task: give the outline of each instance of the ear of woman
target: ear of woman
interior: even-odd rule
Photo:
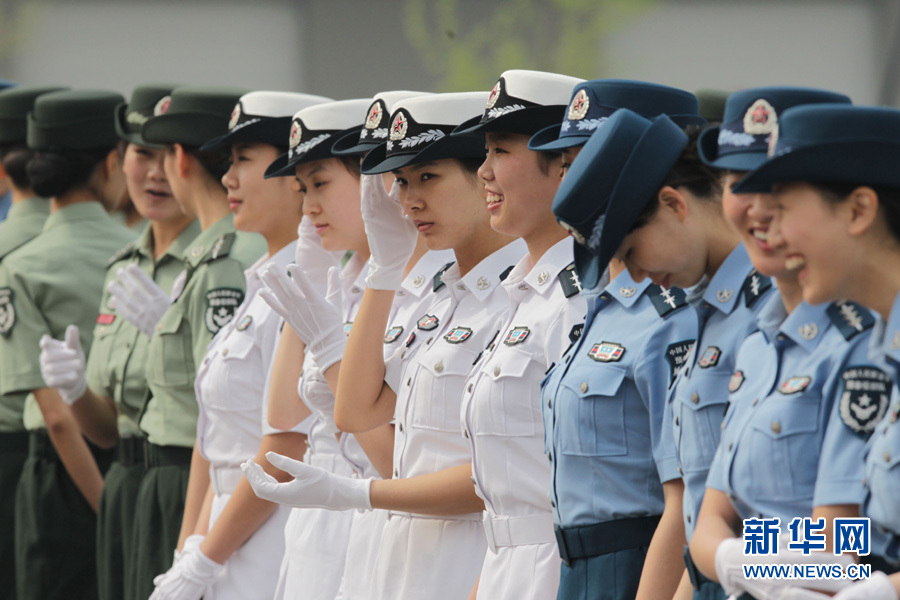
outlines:
[[[848,203],[849,216],[848,231],[851,235],[862,235],[870,231],[877,218],[880,205],[880,200],[875,190],[867,186],[862,186],[853,190],[847,199]]]

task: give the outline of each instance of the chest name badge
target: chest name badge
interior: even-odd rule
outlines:
[[[384,337],[384,343],[389,344],[395,341],[402,335],[403,331],[403,326],[396,326],[389,328]]]
[[[670,377],[669,386],[671,386],[686,363],[687,359],[694,344],[694,340],[684,340],[669,345],[666,350],[665,356],[670,368]]]
[[[445,334],[444,339],[449,343],[456,344],[461,343],[468,339],[473,332],[472,329],[465,327],[455,327]]]
[[[588,352],[588,356],[592,359],[599,362],[617,362],[623,357],[626,348],[616,343],[604,341],[593,345],[592,349]]]
[[[731,377],[729,381],[728,389],[731,394],[739,390],[743,383],[745,379],[744,374],[742,370],[737,370]]]
[[[435,316],[426,314],[417,321],[417,327],[421,330],[429,331],[437,328],[439,323],[439,319]]]
[[[853,431],[865,434],[871,433],[887,411],[892,387],[891,379],[885,372],[878,368],[871,366],[854,366],[846,368],[842,373],[843,391],[840,400],[840,413],[843,423]]]
[[[530,334],[530,329],[527,327],[521,326],[523,327],[516,327],[509,332],[503,343],[508,346],[513,346],[524,342]]]
[[[716,366],[721,356],[721,352],[719,348],[714,346],[709,346],[704,352],[698,362],[698,366],[701,368],[707,368]]]
[[[811,382],[811,378],[807,376],[795,376],[786,380],[778,387],[778,391],[782,394],[787,395],[798,393],[806,389]]]
[[[349,336],[353,323],[352,321],[348,321],[343,324],[343,331],[345,335],[345,336]]]
[[[246,315],[240,321],[236,328],[239,331],[243,331],[247,329],[251,324],[253,319],[251,315]]]

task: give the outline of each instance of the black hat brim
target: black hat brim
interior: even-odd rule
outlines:
[[[766,153],[758,151],[751,151],[734,153],[723,156],[718,155],[718,140],[720,128],[716,126],[708,128],[701,133],[698,139],[698,152],[701,159],[706,165],[717,169],[743,172],[752,171],[768,160]]]
[[[299,165],[335,157],[336,156],[332,151],[333,142],[328,144],[329,139],[321,142],[299,157],[289,158],[289,152],[280,156],[269,165],[264,175],[266,179],[274,177],[293,176],[295,173],[295,167]],[[332,134],[332,138],[341,136],[354,134],[358,136],[362,126],[360,125]]]
[[[359,133],[349,133],[340,137],[332,146],[332,153],[339,156],[363,156],[381,143],[376,141],[359,143]]]
[[[474,134],[482,134],[488,132],[500,132],[527,135],[531,136],[540,130],[551,125],[562,123],[567,105],[549,105],[547,106],[532,106],[502,115],[482,123],[482,116],[475,117],[464,122],[453,131],[453,135]]]
[[[207,142],[200,148],[204,151],[230,151],[231,145],[239,142],[268,144],[282,149],[287,147],[288,135],[293,117],[260,117],[259,121],[249,123],[243,126],[239,125],[224,135],[215,138]]]
[[[794,149],[789,152],[771,158],[741,179],[732,189],[736,193],[771,193],[773,184],[795,182],[834,183],[857,185],[882,186],[893,189],[900,189],[900,170],[896,169],[900,161],[900,142],[888,141],[850,140]]]
[[[386,143],[380,144],[370,151],[362,161],[361,170],[363,174],[371,175],[389,172],[409,165],[445,159],[484,158],[485,154],[484,140],[481,136],[463,135],[447,135],[430,144],[417,153],[403,154],[386,157]]]

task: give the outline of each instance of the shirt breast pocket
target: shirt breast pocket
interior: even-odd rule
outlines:
[[[557,400],[559,420],[556,427],[560,430],[561,450],[564,454],[582,456],[612,456],[625,455],[627,451],[625,436],[624,403],[620,390],[627,373],[625,369],[611,365],[597,365],[570,370],[561,383]]]
[[[529,364],[537,367],[531,354],[520,350],[511,349],[494,356],[484,367],[484,374],[478,381],[478,386],[488,386],[487,394],[479,389],[477,397],[477,402],[485,402],[487,410],[476,409],[479,416],[475,435],[522,436],[530,436],[536,433],[536,423],[540,418],[539,397],[540,389],[532,383],[533,378],[528,371]]]
[[[753,475],[754,488],[759,490],[760,495],[776,500],[812,499],[817,471],[819,416],[820,397],[789,396],[778,398],[770,398],[761,408],[760,412],[750,425],[750,470]]]
[[[437,353],[424,354],[416,366],[413,396],[410,405],[410,414],[408,422],[410,426],[441,431],[460,431],[460,413],[464,382],[471,371],[477,354],[469,350],[457,347],[441,356]]]
[[[700,472],[709,469],[720,439],[722,423],[728,406],[729,398],[728,386],[732,373],[728,372],[705,373],[700,381],[685,379],[680,383],[687,389],[676,389],[676,402],[673,408],[676,427],[680,428],[680,436],[676,434],[676,441],[680,438],[679,452],[683,469],[687,472]]]
[[[184,386],[192,384],[195,376],[195,367],[192,355],[190,329],[181,307],[176,306],[165,312],[158,324],[156,333],[158,349],[150,358],[162,366],[161,379],[171,386]]]
[[[864,516],[870,517],[879,528],[888,530],[895,535],[900,535],[900,513],[897,509],[898,498],[900,498],[900,428],[884,419],[877,429],[872,439],[867,458],[866,467],[868,491],[866,496]],[[889,430],[883,432],[885,425]]]
[[[260,364],[251,354],[256,346],[254,338],[244,332],[232,331],[228,337],[217,344],[217,351],[220,355],[211,359],[215,361],[221,361],[216,369],[210,369],[207,378],[211,377],[216,379],[208,384],[207,388],[211,393],[204,394],[204,401],[213,406],[227,410],[243,410],[260,400],[252,396],[262,395],[262,379],[265,375]]]

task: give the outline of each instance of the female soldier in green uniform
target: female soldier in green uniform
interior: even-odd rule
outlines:
[[[0,222],[0,262],[7,255],[39,234],[49,211],[49,204],[46,199],[36,197],[27,178],[25,166],[34,153],[26,145],[27,112],[31,111],[36,98],[45,93],[62,90],[64,88],[41,86],[13,88],[0,92],[0,177],[5,177],[11,190],[12,204],[5,221]],[[0,396],[0,531],[12,532],[14,528],[14,508],[15,490],[28,450],[28,435],[22,422],[22,414],[26,393]],[[13,536],[8,534],[0,537],[0,600],[16,600]]]
[[[147,598],[154,589],[153,577],[170,569],[174,549],[179,548],[196,523],[181,530],[183,513],[198,514],[204,498],[186,498],[188,476],[203,483],[195,489],[208,489],[208,470],[190,470],[198,412],[193,380],[212,336],[230,321],[244,297],[246,269],[267,250],[264,239],[256,234],[236,233],[225,190],[220,181],[227,168],[227,156],[198,150],[205,142],[227,132],[230,114],[244,90],[203,87],[182,87],[173,91],[170,102],[161,102],[154,114],[142,127],[141,134],[146,142],[165,145],[164,169],[172,191],[185,212],[197,216],[203,231],[185,252],[186,282],[171,307],[163,314],[148,344],[146,374],[150,392],[139,417],[140,428],[147,437],[145,461],[149,467],[142,480],[135,509],[135,559],[134,598]]]
[[[31,393],[25,405],[24,426],[31,431],[28,456],[18,485],[16,501],[16,581],[19,599],[90,598],[97,596],[94,554],[95,516],[102,484],[101,473],[109,463],[109,453],[90,449],[71,413],[58,394],[43,381],[39,365],[39,340],[44,336],[63,337],[66,326],[74,322],[86,333],[96,318],[108,257],[134,238],[132,233],[114,222],[103,208],[120,198],[125,188],[113,119],[115,106],[124,100],[119,94],[105,91],[69,91],[44,94],[37,99],[28,120],[27,143],[37,154],[27,163],[27,174],[36,195],[50,197],[50,213],[39,236],[5,257],[0,268],[0,394]],[[88,349],[91,340],[86,336],[79,342]]]
[[[93,336],[93,344],[86,364],[77,353],[66,352],[64,341],[47,342],[41,354],[41,366],[46,383],[57,388],[64,400],[71,400],[73,413],[87,438],[104,449],[116,445],[116,456],[106,476],[99,506],[97,536],[97,570],[100,600],[117,600],[126,598],[135,564],[132,559],[134,506],[144,472],[143,441],[136,419],[147,392],[145,366],[149,336],[122,316],[123,310],[113,307],[107,291],[100,305]],[[123,163],[128,193],[139,213],[150,222],[136,241],[119,251],[109,262],[106,281],[109,287],[123,269],[128,269],[122,276],[147,277],[162,289],[163,307],[176,279],[184,269],[182,255],[200,231],[199,224],[183,212],[173,196],[164,173],[162,147],[148,144],[140,137],[140,127],[153,113],[154,107],[172,92],[173,85],[149,85],[135,88],[130,103],[117,107],[115,124],[120,137],[128,143]],[[139,275],[130,275],[133,269],[141,271]]]

